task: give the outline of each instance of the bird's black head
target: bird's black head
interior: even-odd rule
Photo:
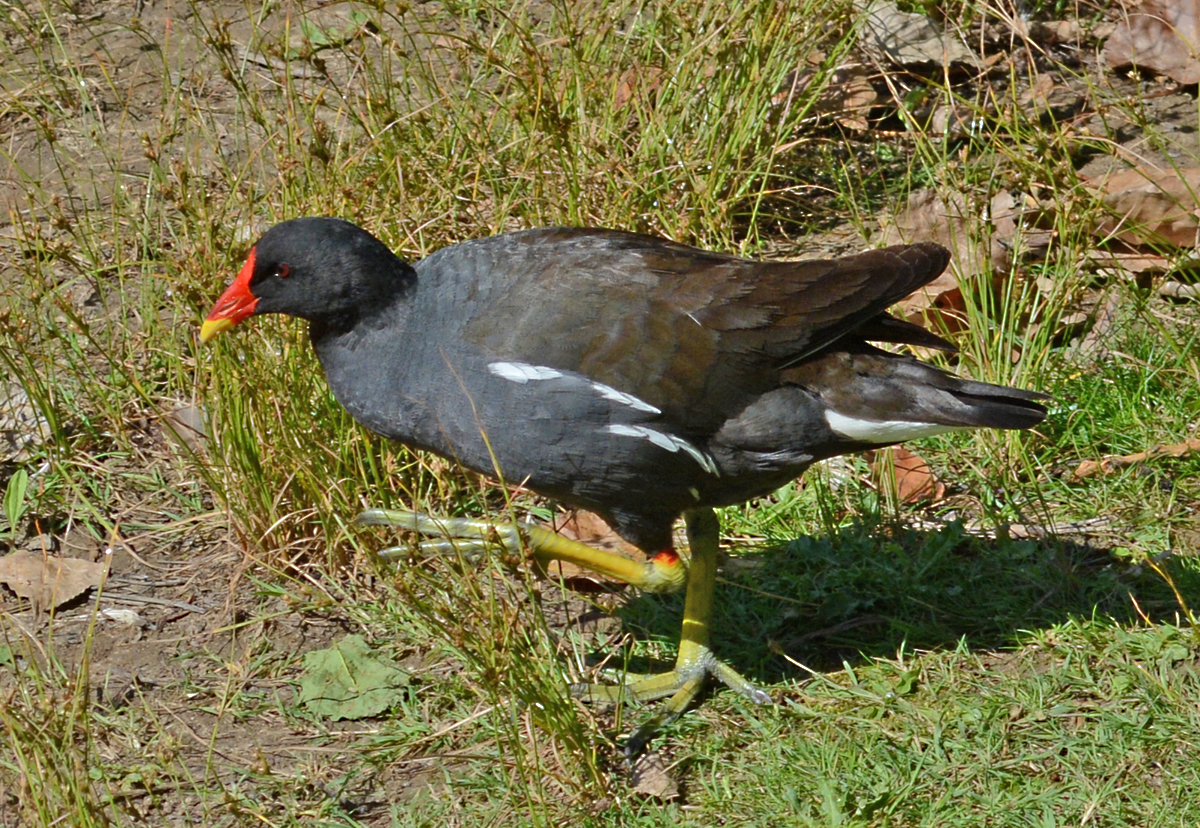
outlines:
[[[375,237],[350,222],[334,218],[314,217],[290,220],[272,227],[252,248],[238,276],[219,299],[201,329],[202,342],[253,314],[282,313],[325,324],[351,322],[390,303],[414,282],[416,273]]]

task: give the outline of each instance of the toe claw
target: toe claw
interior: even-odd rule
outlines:
[[[759,688],[755,687],[745,694],[753,702],[761,705],[774,704],[774,699],[771,695]]]

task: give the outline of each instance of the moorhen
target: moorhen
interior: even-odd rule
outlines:
[[[884,248],[835,260],[756,262],[623,231],[558,227],[515,232],[449,246],[410,266],[354,223],[332,218],[299,218],[274,226],[255,244],[236,279],[221,296],[201,329],[202,342],[254,314],[282,313],[308,320],[310,338],[334,394],[355,419],[374,432],[599,514],[650,558],[643,564],[527,524],[499,527],[468,519],[439,519],[413,512],[369,510],[359,522],[394,525],[480,547],[496,535],[510,551],[524,549],[540,563],[567,560],[655,593],[688,587],[676,668],[664,674],[634,677],[625,686],[579,685],[573,691],[594,700],[671,698],[657,715],[633,734],[626,750],[638,751],[658,726],[682,713],[710,675],[761,704],[771,698],[713,655],[708,643],[720,525],[712,509],[769,494],[823,458],[971,427],[1026,429],[1045,418],[1044,394],[967,380],[869,343],[905,344],[954,351],[949,342],[884,310],[940,275],[948,263],[949,252],[932,242]],[[690,561],[673,550],[672,525],[681,514],[687,523]]]

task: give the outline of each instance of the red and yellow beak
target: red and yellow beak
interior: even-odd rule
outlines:
[[[247,260],[236,278],[219,298],[210,314],[201,326],[200,341],[206,343],[219,333],[237,324],[254,313],[258,300],[250,290],[249,284],[254,271],[255,252],[252,248]]]

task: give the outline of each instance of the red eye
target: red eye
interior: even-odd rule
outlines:
[[[275,274],[276,275],[281,278],[287,278],[291,272],[290,266],[281,262],[277,267]]]

